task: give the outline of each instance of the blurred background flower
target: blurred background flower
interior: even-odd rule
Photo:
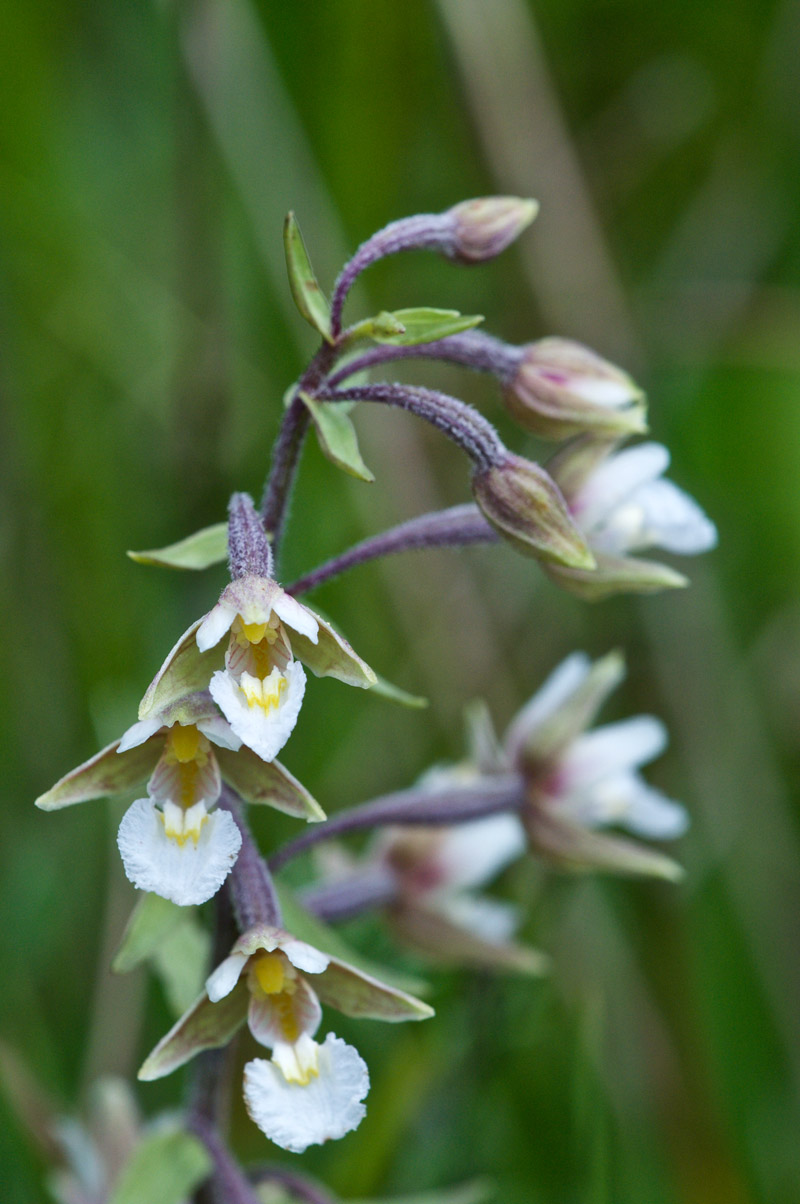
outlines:
[[[519,344],[554,335],[579,340],[629,373],[648,393],[651,436],[672,451],[670,475],[718,524],[719,550],[688,565],[690,590],[585,607],[504,547],[420,553],[358,568],[308,598],[338,621],[371,666],[432,704],[424,717],[363,692],[313,680],[284,760],[328,812],[410,783],[432,760],[458,757],[463,701],[484,695],[500,728],[570,650],[624,647],[631,672],[605,719],[647,711],[665,720],[672,742],[648,780],[689,807],[693,825],[676,854],[688,870],[682,886],[555,878],[522,862],[506,871],[498,892],[530,908],[521,938],[553,956],[552,976],[532,982],[449,973],[434,980],[438,1020],[406,1031],[340,1025],[371,1066],[370,1111],[358,1133],[303,1160],[342,1197],[407,1193],[489,1172],[505,1204],[569,1201],[642,1204],[797,1204],[800,1077],[798,770],[800,766],[800,301],[798,7],[784,0],[650,7],[628,0],[420,0],[277,6],[251,0],[124,0],[91,9],[72,0],[8,1],[0,58],[0,491],[5,647],[0,878],[3,1037],[69,1112],[97,1074],[130,1073],[171,1020],[168,1002],[142,971],[118,980],[107,969],[134,898],[112,846],[125,800],[44,818],[32,799],[134,721],[139,697],[179,633],[218,598],[225,571],[181,575],[130,563],[125,548],[159,547],[224,518],[232,490],[259,492],[285,392],[315,346],[286,286],[280,226],[295,208],[324,288],[361,240],[391,219],[496,192],[539,199],[538,220],[500,260],[465,270],[432,255],[405,255],[372,267],[349,301],[353,316],[422,303],[486,315],[485,330]],[[352,481],[308,446],[285,544],[285,581],[382,526],[468,497],[462,456],[408,415],[366,407],[356,413],[362,452],[378,483]],[[425,362],[392,373],[457,394],[484,410],[513,450],[536,459],[545,448],[512,425],[493,380]],[[0,1098],[0,1148],[4,1201],[43,1202],[43,1164]],[[266,808],[252,819],[265,849],[297,831],[297,823]],[[264,1157],[265,1140],[237,1110],[233,1142],[244,1157]],[[179,1102],[179,1082],[137,1087],[145,1114]],[[377,924],[363,919],[347,934],[365,950],[390,956]]]

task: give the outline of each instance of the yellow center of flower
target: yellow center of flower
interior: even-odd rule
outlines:
[[[201,737],[198,729],[194,724],[185,725],[175,724],[169,731],[168,735],[169,747],[176,760],[181,763],[186,763],[194,760],[197,756],[200,745]]]
[[[267,996],[280,993],[284,988],[287,977],[284,966],[284,955],[277,951],[269,952],[261,950],[255,957],[253,963],[253,969],[258,984]]]
[[[287,689],[288,683],[287,678],[275,666],[268,675],[262,678],[253,676],[246,672],[241,675],[239,685],[250,708],[257,707],[267,713],[274,707],[278,707],[283,692]]]
[[[167,836],[176,841],[181,848],[190,838],[196,847],[203,827],[208,821],[208,816],[204,803],[200,802],[186,809],[171,802],[166,802],[160,815]]]
[[[209,760],[210,746],[208,741],[193,724],[185,725],[175,724],[168,730],[165,753],[168,763],[177,764],[178,770],[178,794],[174,801],[184,808],[190,808],[196,800],[197,780],[201,769],[205,768]]]

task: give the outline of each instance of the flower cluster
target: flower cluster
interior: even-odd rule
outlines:
[[[301,314],[322,337],[321,347],[288,398],[261,509],[243,492],[232,495],[228,522],[138,559],[199,569],[228,556],[230,580],[215,605],[180,636],[147,689],[136,721],[122,737],[70,772],[36,801],[46,811],[101,797],[139,793],[122,817],[117,840],[125,872],[137,888],[184,907],[215,900],[217,954],[201,994],[144,1061],[139,1078],[159,1079],[201,1053],[226,1046],[244,1025],[271,1056],[247,1060],[243,1095],[252,1120],[280,1147],[295,1152],[355,1130],[364,1115],[370,1076],[358,1051],[331,1032],[317,1042],[324,1004],[350,1016],[403,1022],[432,1016],[432,1008],[343,956],[324,926],[372,909],[385,914],[395,938],[434,962],[543,974],[547,957],[516,939],[521,917],[510,902],[485,896],[480,889],[526,851],[557,869],[604,870],[677,879],[681,870],[669,857],[608,828],[659,841],[677,838],[687,825],[684,809],[644,781],[638,770],[663,750],[667,736],[661,722],[647,715],[593,729],[594,717],[623,676],[623,660],[615,652],[593,663],[581,653],[566,658],[498,740],[484,710],[472,711],[469,761],[429,772],[415,787],[327,817],[307,789],[276,759],[296,727],[306,688],[306,672],[394,695],[331,624],[297,599],[306,589],[371,558],[414,548],[501,540],[538,561],[554,583],[589,601],[620,592],[645,592],[687,584],[672,568],[639,556],[653,548],[690,555],[714,547],[717,531],[692,499],[663,476],[670,456],[657,442],[623,443],[647,432],[645,397],[627,374],[582,345],[552,337],[515,348],[476,329],[482,318],[436,309],[384,311],[344,329],[341,312],[358,274],[388,254],[423,248],[464,264],[482,263],[507,247],[536,216],[535,202],[502,196],[464,202],[443,212],[396,221],[362,244],[335,283],[330,305],[320,289],[293,215],[286,220],[285,242],[291,289]],[[326,457],[355,477],[374,479],[361,458],[350,412],[357,402],[410,411],[453,441],[469,458],[472,502],[418,517],[353,547],[286,589],[278,584],[275,564],[304,435],[312,428]],[[368,370],[414,355],[458,363],[494,375],[507,410],[528,431],[566,444],[543,466],[506,448],[489,420],[459,399],[419,386],[366,381]],[[305,894],[290,933],[271,872],[308,846],[358,828],[380,829],[359,858],[340,847]],[[249,830],[245,806],[265,804],[313,825],[265,862]],[[238,1172],[198,1104],[190,1124],[214,1158],[220,1199]],[[306,941],[302,916],[323,934]]]

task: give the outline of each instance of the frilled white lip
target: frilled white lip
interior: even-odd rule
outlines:
[[[297,661],[291,661],[284,670],[287,685],[277,704],[266,711],[257,706],[250,706],[244,693],[229,670],[221,670],[214,673],[209,686],[210,693],[237,736],[265,761],[272,761],[287,741],[296,723],[304,696],[306,679],[302,665]]]
[[[210,611],[201,624],[196,634],[197,645],[201,652],[205,652],[217,644],[230,629],[238,614],[247,625],[268,622],[273,612],[288,626],[307,638],[313,643],[317,643],[319,626],[312,612],[285,592],[276,582],[267,578],[248,576],[233,582],[223,592],[217,605]]]
[[[241,844],[241,835],[231,815],[225,811],[213,811],[203,825],[196,844],[190,837],[182,844],[167,835],[162,817],[150,797],[135,801],[124,815],[118,833],[117,842],[127,877],[140,889],[158,894],[181,906],[201,904],[209,899],[217,892],[235,863]]]
[[[279,1067],[272,1061],[257,1059],[246,1064],[244,1072],[244,1097],[249,1115],[266,1136],[282,1148],[298,1154],[310,1146],[339,1138],[358,1127],[367,1111],[362,1101],[370,1089],[367,1066],[356,1050],[330,1032],[318,1050],[318,1074],[306,1084],[288,1083]]]

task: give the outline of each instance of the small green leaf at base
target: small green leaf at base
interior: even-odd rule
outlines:
[[[159,549],[139,551],[128,551],[127,555],[137,563],[186,570],[201,570],[224,561],[227,556],[227,523],[223,522],[204,528],[175,543]]]
[[[107,1204],[178,1204],[188,1198],[194,1190],[211,1173],[212,1165],[210,1156],[200,1140],[178,1128],[147,1135],[138,1145],[124,1167]]]
[[[312,268],[299,226],[293,213],[289,212],[285,220],[284,229],[284,244],[288,276],[293,298],[301,315],[319,332],[326,341],[332,344],[331,321],[329,304],[322,291]]]
[[[399,309],[390,313],[382,313],[372,320],[372,327],[367,333],[378,343],[395,346],[410,346],[428,343],[474,328],[484,320],[482,315],[463,315],[459,311],[426,307]],[[392,324],[401,327],[400,331],[392,331]]]

